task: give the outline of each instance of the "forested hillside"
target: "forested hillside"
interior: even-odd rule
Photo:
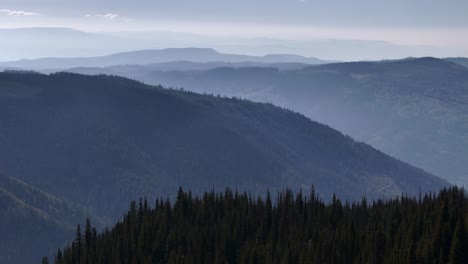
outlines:
[[[84,208],[62,200],[32,186],[18,179],[5,176],[0,173],[0,233],[3,237],[0,241],[0,263],[32,263],[37,262],[37,256],[49,253],[52,248],[66,243],[72,235],[75,225],[80,222],[82,218],[89,216]],[[100,219],[92,215],[99,227],[101,224]]]
[[[329,198],[333,192],[346,199],[359,199],[363,195],[373,198],[433,190],[443,186],[445,181],[391,158],[328,127],[312,121],[301,115],[269,105],[252,103],[244,100],[226,99],[168,90],[144,85],[124,78],[101,76],[93,77],[62,73],[49,76],[29,73],[4,73],[0,75],[1,89],[1,134],[0,167],[9,174],[17,175],[34,185],[96,209],[117,214],[122,210],[122,205],[138,195],[153,192],[164,194],[181,186],[190,186],[194,192],[229,186],[258,192],[285,186],[297,189],[314,183],[320,193]]]
[[[265,199],[228,190],[223,193],[211,192],[199,197],[179,190],[175,204],[159,198],[154,206],[146,200],[132,204],[122,220],[111,229],[99,234],[95,233],[89,220],[84,228],[78,227],[75,240],[64,249],[58,251],[55,260],[56,264],[91,263],[371,263],[465,263],[468,258],[468,198],[462,189],[452,188],[436,194],[429,194],[416,198],[406,197],[384,201],[371,202],[364,200],[359,203],[346,204],[333,196],[331,204],[324,204],[313,191],[309,194],[294,194],[288,190],[279,193],[277,202],[273,201],[268,194]]]
[[[174,197],[173,192],[180,187],[189,188],[196,194],[212,189],[219,190],[228,187],[263,195],[268,189],[274,192],[286,186],[296,191],[302,188],[306,190],[314,183],[321,198],[327,199],[335,192],[341,199],[358,200],[363,196],[371,199],[438,190],[449,184],[444,180],[384,154],[365,144],[356,141],[327,126],[314,122],[302,115],[267,104],[254,103],[244,100],[207,96],[146,85],[120,77],[104,76],[88,76],[65,73],[46,75],[27,72],[7,72],[0,75],[0,167],[5,173],[62,201],[68,201],[81,208],[86,208],[86,215],[95,215],[107,223],[114,223],[125,209],[129,201],[145,195],[152,201],[158,196]],[[39,226],[32,217],[21,218],[8,212],[3,220],[11,224],[4,224],[6,236],[15,236],[16,225]],[[50,207],[48,199],[40,199],[28,203],[52,216],[60,223],[73,221],[71,212],[63,215],[41,209]],[[26,236],[16,236],[28,248],[35,248],[35,243]],[[8,198],[5,208],[14,207],[17,200]],[[0,249],[0,256],[8,255],[8,243]],[[17,251],[15,263],[27,263]],[[50,244],[54,249],[61,244]],[[13,194],[9,186],[6,191]]]
[[[468,58],[460,57],[455,57],[453,58],[446,58],[445,60],[453,62],[459,64],[463,66],[468,67]]]
[[[157,83],[203,93],[227,95],[263,102],[268,102],[297,111],[312,119],[329,125],[388,154],[444,177],[454,183],[461,185],[468,185],[467,175],[468,151],[468,68],[445,60],[433,58],[409,58],[395,61],[336,63],[289,70],[279,70],[274,67],[225,67],[208,70],[163,70],[144,66],[132,71],[130,65],[126,70],[122,68],[113,68],[113,73],[140,80],[152,84]],[[463,62],[467,60],[462,58],[453,61]]]

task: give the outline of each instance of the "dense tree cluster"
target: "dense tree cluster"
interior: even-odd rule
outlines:
[[[387,201],[379,200],[371,203],[364,200],[352,204],[344,203],[335,197],[327,205],[318,198],[313,188],[307,195],[286,190],[277,194],[276,204],[268,193],[266,198],[256,198],[245,193],[239,194],[228,189],[223,193],[208,192],[201,197],[194,197],[180,188],[174,205],[168,200],[158,200],[152,209],[146,199],[131,203],[130,209],[120,222],[111,229],[97,235],[88,218],[84,230],[78,225],[75,240],[61,252],[60,248],[55,259],[56,264],[87,263],[352,263],[466,263],[468,255],[468,198],[462,189],[454,187],[436,194],[428,194],[417,198],[403,197]]]

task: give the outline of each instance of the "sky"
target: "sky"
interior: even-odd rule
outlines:
[[[90,32],[141,31],[162,31],[185,32],[216,36],[245,37],[264,37],[297,40],[328,39],[369,40],[380,40],[403,45],[412,45],[435,46],[447,49],[459,49],[461,56],[468,56],[468,0],[277,0],[78,0],[0,0],[0,28],[41,27],[67,27]]]

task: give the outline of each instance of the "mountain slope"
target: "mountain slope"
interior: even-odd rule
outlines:
[[[234,63],[245,62],[268,63],[292,63],[315,64],[321,64],[327,62],[314,58],[308,58],[296,55],[279,55],[254,56],[230,54],[224,54],[208,48],[170,48],[159,50],[142,50],[118,53],[105,56],[82,58],[46,58],[31,60],[23,60],[7,62],[1,62],[0,67],[4,67],[40,70],[47,69],[63,69],[79,67],[103,67],[117,65],[123,65],[136,64],[140,65],[158,63],[177,61],[205,62],[227,62]]]
[[[207,96],[149,86],[123,78],[106,76],[87,76],[65,73],[46,75],[24,72],[8,72],[0,75],[0,167],[8,175],[18,175],[16,179],[2,177],[2,205],[5,237],[14,237],[20,225],[30,227],[40,239],[45,233],[56,234],[58,240],[76,216],[82,219],[79,208],[86,208],[87,214],[111,224],[121,215],[130,200],[145,196],[152,202],[157,197],[172,195],[180,185],[197,193],[212,189],[220,190],[229,187],[259,195],[268,189],[274,192],[284,187],[307,189],[314,184],[322,198],[330,198],[333,192],[344,199],[355,200],[366,194],[369,199],[437,190],[449,184],[437,177],[388,156],[363,143],[359,143],[324,125],[311,121],[302,115],[267,104],[252,103],[248,101]],[[20,234],[17,241],[26,248],[34,247],[25,235]],[[7,253],[0,252],[1,256],[20,255],[20,251],[12,253],[6,249]],[[56,242],[50,242],[48,250],[55,250]],[[73,202],[74,206],[64,200]]]
[[[372,197],[398,194],[402,192],[415,193],[421,188],[431,190],[445,184],[442,180],[390,158],[366,145],[357,143],[326,126],[313,122],[302,116],[268,105],[170,91],[146,86],[129,80],[113,77],[89,77],[64,73],[52,75],[2,73],[1,80],[0,105],[2,126],[0,133],[0,165],[8,174],[19,175],[29,182],[48,191],[100,210],[119,213],[122,208],[118,201],[125,202],[150,190],[164,193],[180,186],[188,187],[197,192],[209,188],[231,186],[249,190],[273,189],[288,186],[295,188],[315,184],[320,192],[328,196],[334,191],[346,199],[355,199],[365,195]]]
[[[451,58],[445,58],[444,60],[459,64],[463,66],[468,67],[468,58],[458,57],[455,57]]]
[[[73,233],[74,227],[79,221],[82,221],[87,214],[84,208],[62,200],[36,188],[18,179],[5,176],[0,174],[0,232],[2,235],[0,242],[0,263],[32,263],[37,262],[38,257],[47,254],[51,255],[55,253],[56,248],[64,245]],[[98,224],[100,223],[98,217],[93,216]]]
[[[218,94],[246,98],[256,101],[269,102],[300,112],[313,119],[327,124],[398,158],[409,162],[438,175],[442,175],[451,181],[461,185],[468,185],[468,173],[466,165],[468,161],[468,68],[443,60],[432,58],[409,58],[400,61],[336,63],[316,66],[288,71],[254,67],[236,69],[227,67],[201,71],[140,71],[136,74],[122,71],[120,75],[150,83],[160,83],[173,87],[180,87],[202,93]]]

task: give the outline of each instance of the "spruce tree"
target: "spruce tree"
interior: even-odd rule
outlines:
[[[454,232],[451,246],[448,263],[451,264],[466,263],[465,256],[467,248],[464,248],[465,242],[464,240],[466,239],[464,232],[463,221],[459,219],[458,221]]]

